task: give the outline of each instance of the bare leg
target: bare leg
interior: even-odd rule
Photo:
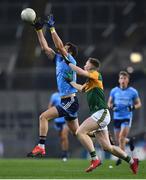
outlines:
[[[117,130],[118,129],[114,130],[114,134],[116,142],[116,145],[120,146],[119,145],[119,138],[120,130],[121,129]]]
[[[58,112],[56,108],[57,107],[51,107],[51,108],[47,110],[40,115],[39,121],[40,123],[39,128],[39,132],[40,136],[47,136],[48,128],[48,121],[55,118],[59,116]]]
[[[34,147],[35,148],[31,151],[33,152],[28,153],[27,156],[30,157],[41,157],[45,155],[46,154],[45,149],[45,143],[48,130],[48,120],[54,119],[55,118],[59,116],[56,107],[51,107],[51,108],[44,112],[40,115],[39,133],[40,134],[39,141],[38,145]]]
[[[95,151],[95,149],[93,143],[91,139],[88,135],[88,133],[93,131],[99,128],[98,124],[93,120],[90,118],[89,118],[85,120],[80,126],[77,130],[77,136],[82,145],[86,148],[89,153]]]
[[[69,142],[68,138],[68,134],[69,130],[67,126],[65,124],[62,129],[61,131],[60,129],[59,135],[60,139],[61,147],[62,152],[61,157],[64,162],[67,161],[68,157]]]
[[[99,143],[103,148],[103,149],[108,151],[112,153],[114,155],[124,160],[131,165],[130,166],[130,167],[133,173],[136,174],[138,170],[138,159],[134,158],[134,159],[129,156],[120,148],[116,146],[110,144],[109,138],[108,131],[98,131],[97,134],[97,139]]]
[[[91,165],[84,171],[89,172],[90,172],[97,167],[101,165],[101,162],[97,156],[96,153],[93,142],[92,141],[88,134],[93,131],[98,129],[99,127],[96,121],[95,121],[90,117],[84,121],[77,130],[77,136],[82,145],[85,147],[90,154],[92,160],[91,161]]]
[[[117,146],[111,145],[109,138],[108,131],[106,130],[102,130],[104,131],[98,131],[96,135],[97,140],[103,149],[106,150],[116,156],[125,160],[126,157],[128,156],[126,152],[125,152],[120,148]]]
[[[72,134],[76,136],[76,132],[79,126],[79,123],[77,117],[75,120],[67,121],[67,126],[68,124],[69,130],[70,130]]]
[[[119,135],[119,145],[122,150],[125,150],[126,142],[127,142],[127,138],[129,131],[129,127],[124,127],[126,128],[122,128]]]
[[[126,143],[130,142],[129,141],[129,140],[130,139],[126,138],[128,134],[127,133],[129,132],[125,133],[126,131],[123,132],[123,129],[118,129],[120,130],[116,130],[114,131],[115,135],[116,142],[119,147],[123,150],[125,150],[125,147]],[[121,162],[121,159],[118,159],[116,162],[116,164],[117,166],[121,164],[122,160]]]
[[[61,142],[61,147],[62,151],[68,151],[69,146],[68,135],[68,128],[69,127],[65,126],[63,128],[59,133],[60,138]]]

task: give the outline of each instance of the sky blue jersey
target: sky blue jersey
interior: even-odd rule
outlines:
[[[58,92],[54,92],[56,93],[53,93],[50,99],[50,103],[54,106],[60,105],[61,101],[61,100],[60,96]],[[58,117],[60,118],[56,118],[53,120],[57,123],[61,123],[65,122],[64,117]]]
[[[111,90],[110,95],[112,97],[113,103],[114,104],[116,108],[114,112],[113,113],[113,119],[119,120],[122,119],[132,119],[132,111],[129,111],[128,106],[133,105],[134,105],[135,100],[140,97],[139,96],[137,90],[132,87],[129,87],[125,89],[121,89],[120,87],[116,87]]]
[[[68,73],[72,74],[73,80],[74,81],[76,82],[76,72],[71,69],[65,62],[63,59],[63,57],[59,54],[57,53],[54,60],[55,60],[56,64],[56,74],[57,82],[58,90],[60,94],[60,96],[66,96],[77,92],[77,90],[68,83],[66,81],[64,78],[66,77]],[[76,65],[76,61],[71,54],[68,54],[68,58],[72,64]]]

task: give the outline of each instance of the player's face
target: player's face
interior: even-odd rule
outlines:
[[[127,87],[129,82],[129,78],[126,76],[120,75],[119,80],[120,87],[126,88]]]
[[[93,69],[93,65],[89,62],[91,61],[87,61],[84,67],[84,70],[89,71],[92,69]]]
[[[69,48],[69,47],[70,46],[66,45],[64,46],[67,52],[68,52]]]

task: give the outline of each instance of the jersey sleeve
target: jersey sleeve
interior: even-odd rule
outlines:
[[[55,94],[51,95],[50,99],[50,103],[53,105],[54,105],[55,99],[55,95],[53,95]]]
[[[95,79],[98,79],[99,75],[100,74],[96,71],[92,71],[94,72],[89,72],[89,78],[97,80]]]
[[[135,89],[133,89],[133,98],[134,102],[138,97],[139,99],[139,95],[137,90]]]
[[[56,63],[58,59],[59,55],[57,52],[54,57],[53,61],[56,65]]]
[[[53,59],[53,63],[57,64],[56,63],[56,58],[57,60],[56,55],[57,57],[56,53]]]
[[[110,97],[114,98],[115,90],[113,88],[110,92]]]
[[[72,64],[76,65],[76,61],[72,55],[68,53],[67,57]]]

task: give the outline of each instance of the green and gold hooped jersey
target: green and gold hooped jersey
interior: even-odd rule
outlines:
[[[105,99],[104,92],[103,88],[102,77],[100,73],[94,70],[89,72],[89,77],[87,81],[83,86],[83,90],[86,94],[87,95],[87,99],[89,107],[91,113],[93,113],[101,109],[106,109],[107,107],[107,105]]]

